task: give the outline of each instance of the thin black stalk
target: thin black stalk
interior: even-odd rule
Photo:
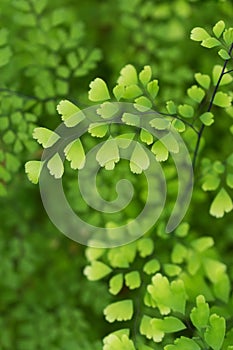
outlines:
[[[210,102],[208,106],[207,112],[210,112],[212,108],[214,99],[218,90],[219,87],[222,79],[225,73],[225,70],[229,60],[226,60],[224,63],[221,73],[219,77],[216,85],[211,98]],[[203,123],[198,133],[198,136],[194,152],[193,161],[193,169],[195,169],[198,153],[200,145],[201,138],[203,134],[205,127],[205,126]],[[230,55],[233,49],[233,44],[232,44],[228,52],[229,54]]]

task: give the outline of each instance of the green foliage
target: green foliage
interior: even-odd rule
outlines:
[[[144,340],[145,338],[155,343],[162,343],[165,349],[201,349],[202,343],[216,350],[222,347],[226,334],[226,320],[222,315],[228,314],[227,310],[230,306],[230,281],[226,271],[226,265],[218,261],[216,253],[212,248],[213,240],[209,237],[205,237],[189,240],[189,224],[183,223],[176,230],[170,248],[164,258],[164,249],[169,247],[161,225],[155,232],[164,242],[161,251],[155,251],[154,241],[156,236],[154,232],[134,243],[97,253],[96,249],[88,248],[87,256],[91,263],[83,272],[89,280],[94,281],[108,278],[109,292],[116,297],[122,294],[120,299],[106,306],[104,312],[106,320],[111,323],[126,321],[133,323],[131,335],[135,341],[129,340],[130,333],[110,334],[104,341],[104,349],[113,349],[117,347],[133,349],[136,344],[152,345]],[[157,111],[157,103],[159,88],[158,80],[153,78],[151,66],[146,66],[138,73],[133,65],[128,64],[121,71],[115,87],[111,91],[103,79],[97,78],[90,84],[89,101],[102,103],[96,111],[103,121],[90,123],[88,130],[92,137],[103,138],[105,141],[96,154],[96,159],[100,166],[109,171],[115,169],[115,164],[120,161],[120,150],[128,146],[135,137],[136,133],[127,134],[127,127],[133,127],[140,130],[140,140],[146,144],[155,155],[157,161],[168,161],[170,154],[179,152],[179,145],[170,132],[171,125],[176,126],[177,132],[184,132],[185,137],[190,131],[195,136],[189,144],[190,153],[193,153],[193,164],[196,165],[202,133],[205,127],[214,124],[214,111],[216,107],[229,108],[231,104],[231,97],[228,92],[219,90],[220,86],[230,83],[230,73],[225,71],[229,60],[227,56],[223,66],[213,66],[212,81],[209,75],[200,73],[195,74],[195,79],[200,86],[194,85],[187,89],[187,96],[184,104],[177,105],[172,101],[165,102],[168,113],[161,113],[159,118],[152,119],[148,122],[152,128],[163,133],[160,140],[155,140],[154,135],[147,131],[143,131],[142,122],[145,113],[151,108]],[[212,162],[208,159],[200,166],[205,175],[202,187],[204,191],[216,191],[221,183],[220,177],[225,175],[225,165],[219,161]],[[125,125],[121,137],[115,138],[106,121],[120,112],[115,105],[106,101],[115,97],[118,102],[134,102],[134,112],[120,114],[120,118]],[[219,39],[212,38],[203,28],[195,28],[191,34],[191,39],[201,41],[201,45],[208,48],[222,45],[220,39],[225,27],[222,21],[215,25],[213,32]],[[231,197],[222,186],[210,206],[210,215],[221,217],[233,209]],[[139,174],[148,168],[150,161],[142,147],[137,144],[132,153],[130,161],[130,171]],[[64,153],[73,168],[82,168],[85,161],[85,155],[81,139],[76,139],[78,149],[70,153],[73,143],[67,146]],[[60,156],[57,152],[48,161],[47,166],[51,174],[56,178],[62,177],[64,169]],[[68,121],[78,114],[79,108],[67,101],[62,101],[58,108],[63,120]],[[35,131],[35,137],[46,148],[58,142],[60,135],[54,137],[48,129],[41,134]],[[184,331],[187,327],[183,319],[192,321],[191,337],[182,336],[176,340],[175,333]],[[137,297],[132,295],[136,292],[143,304],[140,308],[140,313],[137,312]],[[150,309],[155,310],[156,317],[151,317]],[[227,49],[230,55],[232,50],[232,41]],[[84,112],[78,122],[86,119]],[[231,176],[226,182],[231,185]],[[214,303],[221,302],[221,308]],[[125,144],[125,135],[129,135]],[[178,121],[183,124],[174,124]],[[167,339],[167,334],[171,334]]]
[[[14,20],[11,27],[11,34],[4,27],[0,31],[0,64],[1,70],[0,101],[1,105],[0,120],[1,150],[3,151],[2,162],[7,162],[7,157],[18,157],[12,161],[13,166],[9,165],[6,170],[7,174],[1,181],[1,185],[7,188],[7,184],[12,180],[13,175],[27,159],[24,152],[39,152],[36,144],[31,141],[31,134],[34,128],[33,136],[44,146],[47,139],[50,135],[46,128],[40,128],[34,129],[36,123],[44,123],[42,118],[50,119],[51,128],[55,125],[53,121],[54,109],[59,100],[70,94],[74,86],[83,76],[87,76],[90,70],[94,68],[101,57],[100,49],[90,49],[85,44],[85,32],[82,21],[76,21],[71,9],[67,8],[65,3],[57,8],[52,8],[47,0],[42,1],[40,6],[36,1],[26,0],[13,1],[11,5],[14,15]],[[8,5],[3,3],[4,15],[7,27],[12,20],[12,14],[7,9]],[[0,195],[6,193],[1,190]],[[17,36],[20,32],[20,40]],[[48,143],[47,148],[52,145]],[[41,121],[38,120],[41,114]]]
[[[124,301],[119,301],[111,304],[107,306],[104,310],[104,314],[107,321],[113,323],[111,322],[118,321],[126,321],[131,319],[133,314],[133,304],[131,300],[122,300]]]
[[[0,280],[0,323],[1,327],[0,348],[4,350],[18,349],[86,350],[158,350],[231,350],[233,346],[232,316],[233,312],[232,285],[233,274],[231,258],[232,236],[233,156],[232,149],[232,55],[233,29],[228,27],[231,22],[232,1],[185,1],[117,0],[114,5],[110,2],[59,0],[55,4],[44,0],[1,0],[0,57],[1,80],[0,89],[0,194],[1,199],[0,252],[1,257]],[[164,210],[157,224],[138,240],[123,246],[107,249],[87,247],[84,254],[84,247],[65,238],[53,228],[41,207],[37,189],[30,185],[25,178],[23,165],[30,181],[36,185],[45,166],[54,178],[61,179],[69,202],[82,218],[96,226],[114,227],[129,221],[140,213],[148,194],[144,173],[151,163],[146,150],[151,151],[160,163],[166,179],[167,199]],[[82,198],[77,186],[77,171],[85,168],[87,151],[104,140],[95,157],[101,168],[96,180],[101,196],[108,201],[116,200],[115,184],[125,177],[136,187],[133,200],[122,213],[100,215],[92,211]],[[176,200],[178,189],[173,155],[179,154],[180,146],[171,133],[174,128],[186,143],[194,165],[195,185],[191,205],[184,221],[170,234],[166,233],[165,226]],[[88,123],[86,135],[62,144],[61,133],[53,131],[60,122],[55,112],[56,106],[65,130],[75,132]],[[89,120],[82,108],[99,103],[96,120]],[[122,113],[116,106],[115,101],[134,103],[133,111]],[[158,113],[158,117],[148,118],[151,132],[142,127],[150,108]],[[129,146],[133,150],[128,162],[120,157]],[[118,115],[123,124],[119,127],[108,123]],[[49,158],[41,161],[42,149],[37,144],[41,144]],[[160,195],[159,188],[154,190],[156,201]],[[196,43],[187,39],[191,30],[191,37]]]

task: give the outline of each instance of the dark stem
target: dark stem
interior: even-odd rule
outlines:
[[[157,113],[160,115],[171,117],[175,119],[177,119],[183,122],[183,123],[191,128],[198,134],[198,130],[192,124],[181,118],[176,114],[167,113],[159,111],[157,108],[153,99],[150,95],[146,89],[144,89],[144,87],[141,83],[141,87],[143,90],[148,99],[151,101],[152,105],[152,109]]]
[[[233,72],[233,69],[229,70],[223,73],[225,74],[223,75]]]
[[[222,79],[225,73],[226,73],[225,70],[229,60],[226,60],[223,67],[214,90],[208,107],[207,112],[210,112],[212,108],[214,99],[218,90],[219,87]],[[203,134],[205,127],[205,126],[203,123],[198,133],[198,136],[194,152],[193,161],[193,169],[195,169],[198,153],[200,145],[201,138]],[[230,55],[233,49],[233,44],[232,44],[228,52],[229,54]]]

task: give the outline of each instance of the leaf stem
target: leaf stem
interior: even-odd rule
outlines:
[[[211,98],[210,102],[208,106],[207,112],[210,112],[212,108],[214,99],[218,90],[219,87],[222,79],[225,73],[225,70],[229,60],[226,60],[224,63],[221,73],[219,77],[216,85]],[[198,136],[194,152],[193,161],[193,169],[195,169],[198,153],[200,145],[201,138],[203,134],[205,127],[205,126],[203,123],[198,133]],[[232,44],[228,52],[229,54],[230,55],[233,49],[233,44]]]
[[[223,73],[225,74],[223,75],[233,72],[233,69],[229,70]]]

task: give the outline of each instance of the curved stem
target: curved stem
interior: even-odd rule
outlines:
[[[210,112],[212,108],[214,99],[215,97],[223,77],[226,72],[225,71],[227,65],[229,61],[230,60],[226,60],[223,66],[221,73],[219,77],[216,85],[214,90],[208,107],[207,112]],[[198,133],[198,136],[194,152],[193,161],[193,168],[195,169],[198,153],[200,145],[201,138],[203,134],[205,127],[205,126],[203,123]],[[233,49],[233,44],[232,44],[228,52],[229,54],[230,55]]]

